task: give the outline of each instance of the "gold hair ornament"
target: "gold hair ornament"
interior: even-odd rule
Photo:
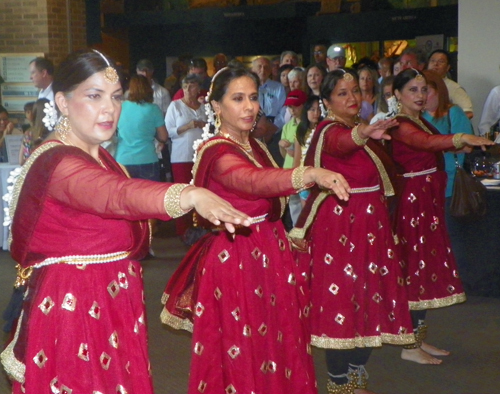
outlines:
[[[111,65],[107,58],[100,52],[94,49],[93,50],[93,51],[101,56],[105,62],[106,62],[107,66],[104,71],[104,79],[107,83],[114,84],[118,83],[119,81],[119,77],[117,72],[115,68],[111,66]]]
[[[347,70],[342,69],[338,69],[344,73],[343,78],[344,81],[349,82],[353,81],[354,79],[354,77],[349,73],[345,71]]]
[[[411,69],[416,72],[417,75],[415,76],[415,80],[418,82],[426,81],[425,80],[424,76],[416,69],[414,68]]]

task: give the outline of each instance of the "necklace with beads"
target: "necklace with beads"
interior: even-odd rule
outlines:
[[[250,142],[242,143],[244,142],[239,141],[234,137],[227,133],[221,133],[223,137],[230,140],[234,142],[242,148],[247,152],[250,153],[252,152],[252,148]]]

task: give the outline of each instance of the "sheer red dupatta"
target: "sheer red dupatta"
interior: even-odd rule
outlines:
[[[394,164],[384,147],[380,142],[369,139],[364,147],[364,149],[370,157],[378,169],[385,195],[390,196],[395,194],[391,181],[396,175]],[[317,185],[310,189],[311,192],[301,213],[295,226],[289,234],[292,239],[302,240],[307,238],[308,231],[322,203],[331,194],[327,191],[321,190]],[[321,155],[323,148],[325,135],[329,129],[340,123],[332,120],[325,120],[318,125],[318,130],[313,136],[304,161],[304,165],[308,166],[323,167],[321,161]],[[302,249],[304,246],[297,243],[298,249]]]
[[[72,156],[96,165],[95,160],[89,155],[78,148],[61,144],[52,141],[40,146],[33,154],[37,155],[25,177],[23,183],[19,185],[20,189],[12,224],[11,231],[12,240],[11,247],[12,256],[16,262],[20,263],[23,268],[33,265],[51,256],[46,256],[35,253],[30,250],[30,243],[34,236],[35,231],[42,212],[42,208],[47,197],[50,181],[56,167],[65,157]],[[149,245],[149,229],[146,221],[131,221],[131,228],[135,240],[133,248],[130,252],[130,258],[141,258],[147,253]],[[101,148],[99,153],[101,160],[107,169],[123,176],[127,176],[120,166],[111,156],[108,152]],[[36,234],[36,237],[48,237],[47,242],[50,242],[50,234]],[[72,252],[61,250],[61,257]]]
[[[192,317],[197,298],[197,284],[202,273],[206,255],[210,252],[210,248],[215,238],[212,232],[203,237],[190,249],[179,267],[174,273],[166,287],[162,301],[166,305],[161,315],[162,322],[176,328],[192,331]],[[228,154],[235,155],[244,159],[246,163],[251,160],[238,146],[224,138],[214,137],[201,146],[198,153],[198,158],[193,169],[194,175],[194,185],[208,188],[211,175],[218,160],[224,160],[224,156]],[[254,156],[253,160],[263,167],[277,167],[268,153],[255,139],[250,138],[250,142]],[[271,199],[271,207],[266,220],[275,221],[279,219],[284,208],[284,198],[275,197]],[[197,224],[208,229],[214,226],[197,215]],[[231,237],[226,231],[219,235]],[[248,197],[251,198],[252,194],[248,191]],[[248,185],[242,185],[243,190]]]

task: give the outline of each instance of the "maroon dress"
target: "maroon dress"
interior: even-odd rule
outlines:
[[[370,147],[356,144],[352,137],[352,129],[341,123],[327,120],[319,125],[306,156],[306,164],[319,166],[341,173],[346,179],[353,190],[348,201],[341,201],[335,196],[314,188],[297,224],[290,234],[292,238],[307,239],[312,257],[302,253],[300,258],[311,258],[311,313],[312,344],[317,347],[333,349],[345,349],[380,346],[384,343],[399,345],[413,343],[414,339],[399,255],[392,232],[384,192],[390,195],[393,191],[385,167],[376,152],[378,145],[370,143]]]
[[[397,165],[400,185],[395,220],[396,231],[401,240],[402,254],[404,261],[403,268],[408,289],[410,309],[419,310],[443,307],[462,302],[466,299],[459,276],[445,222],[445,192],[447,176],[445,171],[442,151],[455,149],[453,142],[453,135],[442,135],[427,121],[403,115],[396,116],[400,126],[391,131],[392,139],[391,144],[392,156]]]
[[[2,354],[1,359],[5,369],[14,380],[13,393],[153,393],[147,345],[147,333],[142,274],[142,268],[137,260],[147,255],[150,234],[146,218],[170,219],[165,210],[164,200],[171,184],[129,179],[110,155],[101,148],[99,155],[104,169],[89,155],[78,148],[50,141],[36,149],[22,168],[28,172],[20,176],[13,193],[15,210],[13,217],[11,250],[13,258],[27,271],[34,268],[28,282],[21,317],[14,337]]]
[[[285,201],[281,197],[295,192],[292,180],[295,170],[275,169],[268,152],[256,141],[251,139],[252,155],[231,141],[221,137],[214,137],[200,149],[194,171],[195,185],[206,187],[231,203],[236,208],[258,219],[250,228],[240,228],[234,236],[223,230],[211,232],[193,246],[166,287],[163,301],[166,305],[161,314],[162,321],[174,327],[193,331],[192,356],[188,392],[192,394],[251,393],[272,393],[305,394],[317,392],[310,347],[310,337],[305,320],[308,310],[304,299],[306,279],[294,261],[286,234],[280,219]]]

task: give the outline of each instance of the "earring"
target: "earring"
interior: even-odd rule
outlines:
[[[214,125],[215,127],[215,133],[219,133],[221,125],[221,121],[219,115],[215,115]]]
[[[327,117],[332,120],[335,121],[336,118],[334,113],[331,111],[332,110],[328,108],[327,113]]]
[[[65,142],[67,136],[71,130],[71,126],[68,118],[66,115],[62,115],[59,119],[55,126],[54,131],[58,138],[63,142]]]
[[[402,109],[402,105],[400,101],[398,99],[396,109],[396,113],[399,113],[397,114],[401,113]]]

